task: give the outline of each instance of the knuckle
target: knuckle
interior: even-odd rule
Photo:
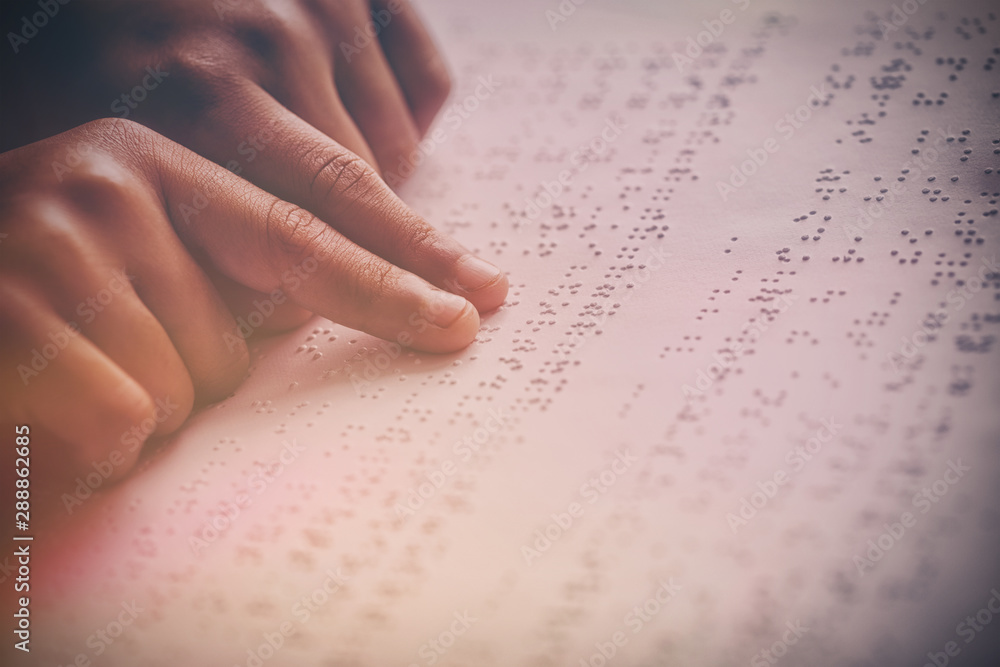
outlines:
[[[152,155],[159,135],[143,126],[128,120],[107,118],[89,122],[72,135],[55,144],[50,155],[53,192],[59,200],[85,213],[100,212],[121,212],[119,206],[138,192],[146,174],[142,168],[143,156]]]
[[[133,180],[127,168],[111,156],[101,153],[91,153],[81,159],[79,165],[68,174],[65,180],[68,181],[67,187],[87,187],[105,190],[111,193],[126,189]]]
[[[49,203],[39,203],[35,209],[24,216],[16,227],[10,229],[11,235],[10,242],[22,267],[32,267],[56,274],[61,274],[67,271],[78,271],[92,261],[94,247],[84,227],[66,219],[63,211],[53,208]]]
[[[84,127],[98,132],[115,134],[126,139],[132,139],[134,140],[154,134],[154,131],[142,124],[130,119],[115,117],[107,117],[93,120],[84,125]]]
[[[394,256],[412,256],[419,257],[433,255],[440,244],[436,230],[422,220],[414,217],[401,224],[396,234],[391,235],[389,244]]]
[[[137,138],[153,132],[145,126],[130,119],[114,117],[106,117],[92,120],[80,126],[79,131],[85,135],[95,134],[102,137],[108,136],[129,139]]]
[[[62,190],[62,199],[73,208],[85,213],[99,213],[108,212],[121,208],[135,184],[135,180],[130,173],[114,160],[96,157],[87,160],[65,178]]]
[[[222,61],[223,55],[205,45],[198,45],[192,48],[174,50],[167,58],[162,70],[168,75],[172,82],[183,81],[197,84],[206,88],[213,88],[219,85],[234,82],[239,75],[232,67],[224,67]]]
[[[284,269],[288,259],[299,263],[316,254],[319,240],[327,229],[325,224],[305,209],[280,200],[274,200],[265,218],[264,230],[266,235],[265,246],[279,255],[275,258],[281,265],[276,268]]]
[[[112,154],[125,156],[132,155],[142,155],[149,152],[153,143],[161,136],[146,126],[131,120],[118,117],[114,118],[102,118],[91,121],[79,127],[79,135],[82,143],[88,146],[87,154],[93,158],[99,153],[106,151]],[[103,149],[99,151],[92,150],[96,148]]]
[[[399,279],[398,271],[392,264],[373,254],[362,251],[356,254],[347,265],[346,279],[343,283],[347,298],[352,302],[359,305],[362,312],[378,312],[383,302],[392,292]]]
[[[315,198],[330,205],[335,215],[342,215],[348,211],[354,203],[368,199],[379,190],[380,179],[373,169],[361,158],[343,149],[339,149],[318,159],[309,171],[313,174],[311,193]]]
[[[334,235],[326,245],[324,254],[328,257],[326,263],[330,272],[331,282],[338,295],[339,300],[352,305],[353,309],[366,319],[383,310],[385,301],[392,295],[401,279],[402,272],[391,263],[376,255],[356,245],[346,237]]]

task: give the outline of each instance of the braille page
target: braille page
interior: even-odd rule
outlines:
[[[165,666],[381,666],[949,665],[994,665],[1000,633],[1000,412],[1000,233],[1000,8],[973,1],[839,2],[439,2],[421,5],[457,79],[454,93],[419,150],[387,175],[410,206],[508,273],[512,291],[467,350],[447,355],[420,354],[317,318],[299,331],[252,345],[252,374],[232,397],[197,414],[178,434],[152,445],[139,471],[119,486],[66,488],[66,510],[33,562],[35,633],[55,641],[34,647],[30,663]]]

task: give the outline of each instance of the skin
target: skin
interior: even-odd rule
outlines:
[[[409,1],[397,0],[131,0],[76,0],[61,7],[60,12],[29,44],[20,45],[5,71],[5,83],[28,93],[11,112],[23,111],[16,131],[3,131],[3,149],[37,140],[98,117],[128,115],[204,155],[220,150],[227,159],[235,146],[272,119],[274,108],[261,99],[266,97],[382,170],[391,169],[416,146],[450,92],[450,77],[438,51]],[[120,99],[144,80],[149,65],[167,73],[138,103]],[[21,16],[37,9],[32,1],[14,2],[4,14],[6,26],[17,31]],[[48,104],[71,98],[73,105]],[[298,165],[274,165],[277,170]]]
[[[507,281],[494,266],[494,274],[484,278],[485,266],[476,271],[468,251],[445,234],[425,226],[413,227],[413,216],[390,217],[377,227],[344,212],[332,185],[340,173],[338,160],[345,147],[396,184],[400,170],[448,96],[451,82],[442,59],[410,2],[390,0],[183,0],[76,0],[60,7],[60,13],[15,55],[8,50],[0,64],[5,97],[0,143],[5,149],[48,137],[97,118],[122,116],[146,125],[211,160],[229,166],[255,185],[314,213],[361,246],[444,289],[459,292],[483,312],[502,304]],[[212,272],[211,276],[235,313],[247,313],[262,295]],[[309,314],[286,304],[272,322],[287,327],[303,322]],[[35,4],[13,2],[5,11],[6,25],[14,27]],[[378,39],[363,40],[378,27]]]
[[[247,348],[236,321],[209,274],[215,273],[266,297],[278,290],[289,303],[354,328],[428,352],[448,352],[468,346],[479,329],[478,310],[464,297],[440,289],[399,264],[412,264],[413,246],[399,246],[395,264],[358,245],[322,219],[259,188],[137,123],[106,118],[0,156],[0,329],[4,333],[0,356],[3,422],[28,423],[72,445],[72,456],[81,470],[121,448],[122,435],[148,418],[158,420],[155,434],[171,433],[185,420],[195,403],[222,399],[238,385],[247,372]],[[362,159],[342,148],[338,157],[327,165],[333,222],[348,216],[358,224],[376,227],[406,221],[413,237],[429,233],[429,225],[406,207]],[[495,307],[504,298],[507,283],[491,283],[477,300]],[[33,353],[53,344],[63,348],[40,369],[32,365]],[[177,406],[163,420],[155,409],[157,398]],[[69,171],[56,170],[74,150],[78,157]],[[115,470],[117,475],[129,469],[137,454]],[[67,322],[79,324],[79,334],[67,333]]]
[[[506,277],[402,204],[380,176],[411,152],[447,97],[451,86],[441,58],[409,3],[351,0],[144,0],[79,0],[60,7],[60,16],[3,66],[4,128],[0,158],[0,364],[0,423],[26,423],[69,456],[50,457],[69,480],[118,449],[127,455],[112,477],[120,477],[132,467],[141,450],[121,448],[122,436],[141,423],[156,423],[153,435],[169,434],[182,424],[196,404],[225,398],[247,374],[247,348],[238,326],[278,289],[282,298],[256,330],[281,330],[299,325],[314,312],[342,324],[428,352],[450,352],[467,346],[478,332],[479,314],[501,306],[509,288]],[[36,376],[20,373],[71,321],[81,328]],[[372,10],[386,24],[369,44],[357,35],[372,24]],[[130,119],[109,118],[114,102]],[[139,102],[131,92],[145,81],[145,97]],[[115,282],[116,269],[129,277]]]

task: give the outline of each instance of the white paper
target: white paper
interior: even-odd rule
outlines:
[[[321,320],[255,347],[252,377],[229,400],[205,410],[147,458],[136,476],[73,507],[33,568],[36,636],[59,639],[32,652],[33,664],[71,664],[81,653],[96,665],[482,665],[921,665],[955,641],[954,665],[984,665],[996,649],[1000,618],[974,632],[965,617],[1000,604],[998,483],[1000,283],[996,205],[1000,186],[1000,22],[986,2],[928,2],[892,3],[692,2],[474,3],[440,0],[422,7],[457,77],[456,91],[425,147],[427,156],[400,194],[428,219],[509,272],[512,292],[467,350],[442,357],[409,352]],[[109,643],[117,618],[129,619],[136,617]]]

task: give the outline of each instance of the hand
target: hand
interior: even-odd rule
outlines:
[[[246,375],[248,354],[242,330],[215,289],[207,268],[258,292],[275,304],[286,301],[344,324],[422,350],[442,352],[466,347],[477,333],[480,317],[465,298],[433,287],[424,280],[362,248],[306,210],[275,197],[137,123],[106,118],[0,156],[0,371],[0,422],[28,423],[74,445],[73,458],[82,469],[128,443],[127,460],[116,473],[132,465],[146,436],[176,430],[198,400],[217,400],[229,394]],[[454,248],[419,245],[431,235],[429,225],[402,204],[366,164],[344,149],[325,168],[331,175],[328,193],[332,222],[349,216],[358,226],[379,227],[392,221],[407,228],[418,248],[438,258]],[[408,257],[410,246],[398,248],[399,256]],[[505,282],[492,298],[502,298]]]
[[[25,136],[41,138],[112,113],[147,125],[274,194],[313,213],[360,246],[439,287],[461,294],[483,312],[502,304],[508,286],[502,273],[400,206],[374,220],[351,209],[347,202],[388,196],[365,163],[386,173],[399,171],[448,94],[449,79],[440,57],[409,2],[398,0],[292,0],[80,0],[66,4],[37,37],[22,45],[4,74],[11,78],[4,104],[6,145],[18,144]],[[262,296],[236,287],[226,288],[227,300],[249,304]],[[346,164],[345,148],[361,158]],[[364,40],[379,25],[378,39]]]
[[[12,42],[10,74],[24,125],[35,125],[34,141],[102,116],[118,116],[146,123],[185,144],[175,133],[201,135],[199,146],[189,146],[200,152],[215,138],[224,159],[233,158],[238,146],[268,123],[267,105],[277,103],[385,173],[406,174],[400,170],[450,92],[450,77],[438,51],[408,0],[293,0],[78,0],[60,10],[35,42]],[[33,0],[9,9],[10,32],[17,34],[20,15],[36,6]],[[221,137],[211,127],[213,120],[225,127]],[[7,138],[6,148],[23,135]]]

